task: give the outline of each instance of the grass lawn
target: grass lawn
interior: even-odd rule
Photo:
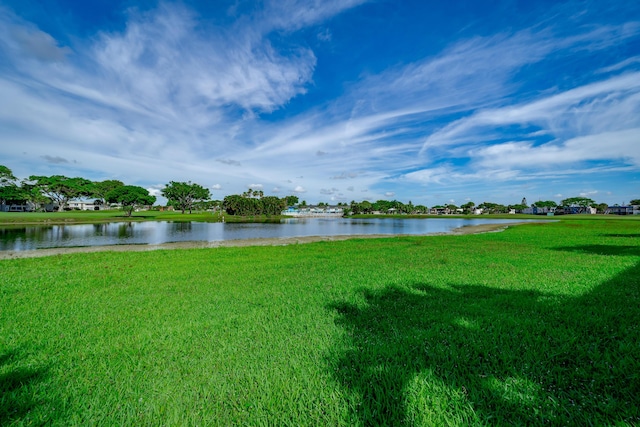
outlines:
[[[327,425],[640,425],[640,221],[636,218],[613,218],[521,225],[499,233],[459,236],[403,237],[326,242],[292,246],[203,249],[121,253],[104,252],[0,261],[0,425],[272,425],[276,426]]]
[[[222,221],[221,214],[204,211],[195,211],[191,214],[172,211],[155,211],[155,210],[135,212],[129,218],[122,210],[105,210],[103,211],[75,211],[53,212],[0,212],[0,226],[6,226],[24,224],[61,224],[115,222],[128,221],[189,221],[218,222]],[[224,214],[224,222],[280,222],[280,216],[233,216]]]

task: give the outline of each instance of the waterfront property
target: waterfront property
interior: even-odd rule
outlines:
[[[630,206],[619,206],[615,205],[613,206],[609,206],[606,213],[617,215],[640,215],[640,205]]]
[[[344,212],[343,208],[340,206],[315,206],[312,205],[308,206],[301,206],[289,207],[281,213],[283,216],[302,217],[339,217],[343,216]]]

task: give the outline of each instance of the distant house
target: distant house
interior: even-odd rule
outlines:
[[[25,203],[18,203],[0,204],[0,212],[34,212],[39,210],[48,212],[52,212],[57,211],[58,207],[57,204],[48,203],[41,205],[35,205],[29,201]]]
[[[307,206],[289,207],[280,214],[284,216],[303,217],[339,217],[343,216],[344,212],[343,208],[339,206],[314,206],[311,205]]]
[[[565,214],[567,215],[572,214],[597,214],[597,209],[592,207],[576,206],[564,206],[562,207],[557,207],[554,213],[560,215]]]
[[[83,210],[87,211],[90,210],[92,211],[105,210],[109,209],[109,205],[97,204],[93,201],[86,201],[70,200],[66,205],[68,209],[75,210]]]
[[[0,205],[0,212],[29,212],[33,210],[33,206],[29,203],[25,204],[18,204],[14,203],[4,204],[4,203]]]
[[[542,215],[551,215],[555,213],[557,208],[553,207],[538,207],[534,205],[534,206],[527,208],[522,211],[523,214]]]
[[[429,211],[430,214],[433,215],[445,215],[450,214],[451,210],[447,207],[437,206],[436,207],[432,207]]]
[[[605,213],[617,215],[636,215],[640,214],[640,206],[609,206]]]

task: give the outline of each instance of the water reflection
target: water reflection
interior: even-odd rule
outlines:
[[[187,241],[216,241],[261,238],[276,238],[370,234],[394,235],[399,234],[430,234],[448,232],[458,227],[491,223],[510,223],[514,220],[478,219],[400,219],[382,218],[360,219],[334,218],[315,218],[305,219],[284,219],[281,223],[212,223],[190,222],[128,222],[92,224],[24,226],[0,228],[0,251],[17,251],[59,247],[96,246],[123,244],[156,244]]]

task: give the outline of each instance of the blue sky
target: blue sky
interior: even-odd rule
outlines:
[[[583,196],[614,205],[640,197],[640,1],[503,1],[301,0],[259,1],[0,0],[0,161],[18,176],[63,174],[96,180],[117,179],[158,192],[169,181],[193,181],[211,189],[214,199],[259,188],[267,195],[294,195],[311,203],[393,199],[427,205],[488,201],[509,204]]]

